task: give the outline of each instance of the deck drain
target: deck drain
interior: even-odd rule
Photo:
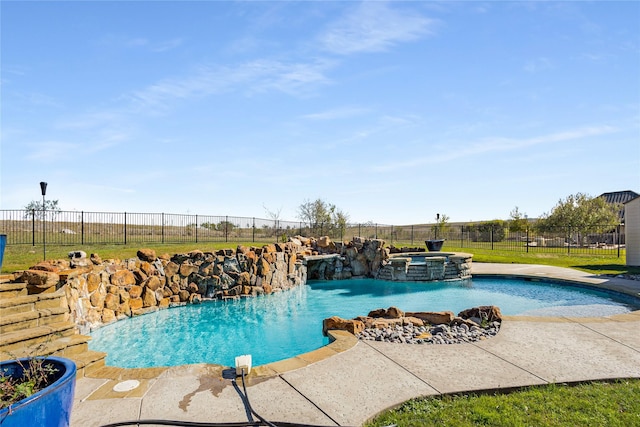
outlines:
[[[127,392],[136,389],[140,384],[141,383],[137,380],[128,380],[116,384],[113,388],[113,391],[118,392]]]

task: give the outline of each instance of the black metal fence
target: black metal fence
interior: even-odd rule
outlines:
[[[577,230],[569,226],[556,228],[542,232],[533,227],[522,231],[511,231],[506,227],[493,224],[447,225],[444,230],[433,224],[422,224],[397,226],[372,223],[350,224],[343,226],[243,217],[156,213],[129,213],[69,211],[49,211],[44,213],[40,210],[0,210],[0,234],[7,234],[7,245],[38,245],[44,243],[55,245],[122,244],[224,242],[245,242],[268,243],[285,241],[290,236],[328,236],[335,240],[342,241],[356,236],[382,239],[394,246],[424,246],[426,240],[445,239],[445,247],[496,249],[526,252],[550,252],[576,254],[620,255],[625,243],[624,231],[617,225],[594,226],[586,230]]]

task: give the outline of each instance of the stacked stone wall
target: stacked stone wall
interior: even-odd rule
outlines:
[[[448,254],[444,253],[440,255],[425,256],[423,261],[413,263],[411,257],[395,256],[388,259],[377,272],[376,278],[381,280],[398,281],[423,281],[446,280],[457,280],[466,279],[471,277],[471,268],[472,256],[469,254]]]
[[[253,296],[281,291],[306,283],[306,268],[300,259],[305,255],[314,253],[312,249],[292,242],[266,245],[260,248],[239,246],[236,250],[228,249],[212,252],[193,251],[186,254],[166,255],[157,256],[154,250],[140,249],[135,258],[102,260],[94,253],[89,259],[81,250],[70,253],[71,260],[55,260],[42,262],[21,274],[21,280],[28,281],[29,293],[50,292],[60,288],[65,288],[71,318],[83,333],[100,326],[121,319],[169,307],[200,302],[205,299],[223,299]]]
[[[207,252],[197,250],[184,254],[157,256],[154,250],[140,249],[135,258],[102,260],[96,253],[88,257],[81,251],[69,252],[69,260],[54,260],[43,262],[19,274],[18,280],[27,282],[29,293],[51,292],[64,287],[71,317],[83,334],[92,329],[118,320],[170,307],[201,302],[206,299],[225,299],[255,296],[284,290],[306,283],[307,279],[331,280],[358,277],[376,277],[387,280],[440,280],[444,277],[426,277],[423,272],[407,272],[408,264],[389,257],[390,250],[383,240],[355,238],[349,242],[333,242],[327,236],[316,239],[297,236],[286,243],[264,245],[260,247],[243,247]],[[471,259],[450,257],[443,269],[445,278],[459,277],[461,271],[468,271]],[[394,264],[397,271],[392,274],[388,271]]]

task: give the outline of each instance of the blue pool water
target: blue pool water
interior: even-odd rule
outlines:
[[[603,316],[640,309],[637,301],[590,289],[543,282],[532,282],[514,279],[478,278],[461,282],[391,282],[362,279],[338,281],[314,281],[289,291],[232,301],[208,301],[201,304],[163,310],[150,314],[121,321],[93,331],[90,349],[108,352],[107,365],[129,368],[179,365],[198,363],[213,363],[233,367],[235,355],[252,354],[254,366],[288,358],[316,349],[328,343],[328,339],[322,335],[322,320],[335,315],[345,318],[353,318],[375,309],[396,306],[405,311],[452,311],[456,313],[478,305],[497,305],[505,315],[574,316]]]

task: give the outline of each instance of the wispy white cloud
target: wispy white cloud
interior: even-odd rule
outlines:
[[[98,112],[84,114],[70,118],[61,119],[55,124],[55,128],[66,130],[73,130],[90,129],[106,125],[120,120],[121,114],[117,113],[114,111],[103,110]]]
[[[30,161],[46,163],[54,163],[67,157],[70,152],[72,152],[78,148],[78,144],[67,142],[51,140],[52,141],[48,141],[29,143],[25,144],[25,148],[27,152],[26,159]]]
[[[334,65],[329,61],[322,61],[290,63],[272,60],[256,60],[233,67],[201,67],[191,75],[181,78],[165,79],[138,91],[131,93],[128,97],[133,106],[139,109],[163,109],[176,100],[203,97],[225,92],[236,91],[249,95],[256,93],[271,91],[278,91],[293,95],[306,95],[313,92],[318,86],[327,84],[331,81],[324,73]]]
[[[536,73],[554,68],[552,61],[548,58],[544,57],[540,57],[527,61],[524,67],[524,71],[531,73]]]
[[[90,137],[75,136],[73,140],[64,141],[60,140],[32,141],[24,143],[27,160],[42,163],[54,163],[70,157],[70,155],[77,159],[82,159],[84,156],[103,151],[120,144],[130,139],[130,135],[123,131],[118,131],[111,129],[94,131]],[[79,143],[77,139],[84,139]]]
[[[101,46],[106,46],[110,47],[131,49],[142,48],[154,52],[164,52],[180,46],[184,42],[183,38],[177,37],[172,39],[160,41],[155,41],[145,37],[116,34],[109,34],[96,41]]]
[[[126,188],[110,186],[101,185],[86,183],[84,183],[84,187],[96,191],[104,192],[104,191],[112,193],[128,193],[128,194],[137,192],[136,190],[131,188]]]
[[[21,91],[12,91],[11,95],[4,100],[4,109],[12,109],[25,111],[29,111],[34,107],[45,107],[48,109],[60,109],[64,104],[57,99],[44,93],[28,91],[23,92]]]
[[[466,146],[462,145],[458,145],[455,150],[449,147],[445,150],[432,149],[428,156],[416,157],[404,162],[389,163],[374,167],[373,169],[380,172],[384,172],[415,167],[430,164],[447,162],[461,158],[480,155],[495,152],[501,152],[517,150],[537,145],[558,143],[577,140],[605,134],[613,133],[619,130],[615,127],[603,125],[594,127],[585,127],[572,130],[553,133],[536,137],[519,139],[500,137],[486,138]]]
[[[368,108],[358,107],[339,107],[334,109],[303,115],[302,118],[312,120],[334,120],[345,119],[363,115],[371,111],[372,110]]]
[[[151,46],[151,50],[155,52],[163,52],[168,51],[181,46],[184,40],[181,38],[175,38],[173,39],[156,43]]]
[[[388,50],[398,43],[412,41],[428,35],[432,34],[437,21],[424,17],[414,10],[408,11],[395,7],[385,2],[367,2],[360,4],[347,15],[329,27],[319,38],[321,44],[324,50],[338,54],[349,54],[361,52],[375,52]]]

